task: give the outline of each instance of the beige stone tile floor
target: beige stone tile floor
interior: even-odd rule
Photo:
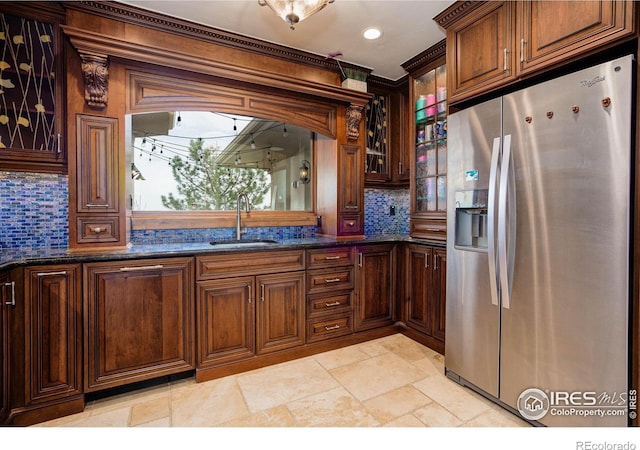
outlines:
[[[87,404],[84,412],[40,424],[36,427],[529,427],[527,423],[475,393],[444,377],[443,356],[401,334],[397,334],[375,340],[256,370],[197,384],[191,377],[93,401]]]

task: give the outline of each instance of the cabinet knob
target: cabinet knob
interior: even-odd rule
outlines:
[[[353,221],[350,221],[346,222],[346,225],[349,227],[353,227],[355,226],[355,222]]]
[[[106,228],[96,227],[90,229],[94,233],[99,234],[106,231]]]

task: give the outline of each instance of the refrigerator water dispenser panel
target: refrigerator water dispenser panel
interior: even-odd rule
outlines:
[[[487,225],[487,214],[488,190],[477,190],[457,191],[455,194],[455,247],[462,250],[479,251],[486,251],[488,242]]]

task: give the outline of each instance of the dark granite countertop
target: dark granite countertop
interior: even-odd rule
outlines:
[[[108,250],[96,252],[87,252],[69,251],[65,249],[48,249],[44,248],[24,249],[2,249],[0,256],[0,270],[6,270],[18,266],[46,264],[57,264],[114,260],[128,260],[132,259],[192,256],[207,254],[235,252],[247,252],[300,249],[369,244],[374,243],[388,243],[407,242],[434,245],[444,247],[444,243],[416,239],[402,234],[381,234],[357,239],[339,240],[322,237],[294,239],[284,239],[268,245],[237,245],[227,244],[220,246],[212,245],[208,242],[198,243],[179,243],[144,245],[134,245],[122,250]]]

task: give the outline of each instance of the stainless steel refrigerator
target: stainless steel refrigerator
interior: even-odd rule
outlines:
[[[628,347],[630,272],[630,205],[632,154],[632,103],[634,60],[630,55],[500,97],[450,115],[448,126],[447,298],[445,363],[447,376],[476,390],[532,422],[550,426],[627,426]]]

